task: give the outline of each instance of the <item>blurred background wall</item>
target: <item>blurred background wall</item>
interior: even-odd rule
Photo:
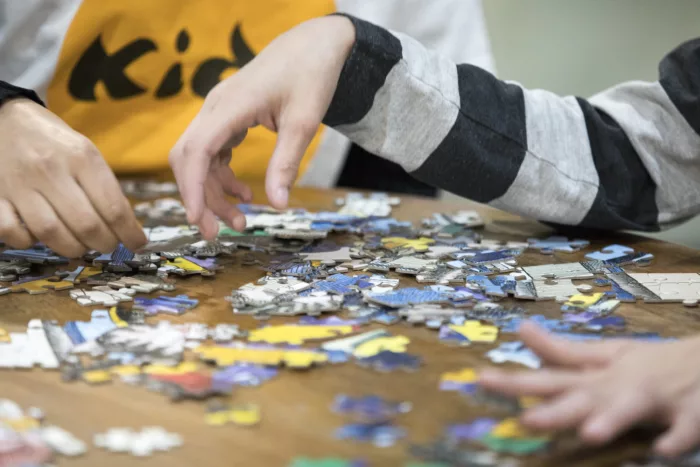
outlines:
[[[700,36],[700,0],[483,0],[486,18],[499,77],[520,82],[527,87],[543,88],[564,95],[570,94],[587,97],[618,82],[635,79],[652,80],[657,79],[657,65],[663,55],[684,40]],[[700,217],[683,225],[657,235],[664,239],[700,248]]]

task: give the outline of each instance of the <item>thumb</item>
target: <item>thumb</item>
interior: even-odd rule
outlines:
[[[291,120],[280,125],[276,145],[268,167],[266,178],[266,192],[271,205],[279,210],[287,207],[290,187],[294,184],[298,171],[300,163],[321,122],[312,122],[301,120]]]

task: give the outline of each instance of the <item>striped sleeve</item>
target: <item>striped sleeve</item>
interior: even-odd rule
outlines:
[[[369,151],[400,164],[408,173],[421,180],[464,197],[545,222],[602,229],[658,230],[662,226],[683,220],[700,212],[700,39],[685,43],[667,56],[660,65],[660,80],[655,83],[633,82],[619,85],[588,100],[559,96],[543,90],[528,90],[515,83],[501,81],[476,66],[456,64],[427,49],[411,38],[351,17],[356,29],[356,42],[342,72],[335,95],[324,121]]]

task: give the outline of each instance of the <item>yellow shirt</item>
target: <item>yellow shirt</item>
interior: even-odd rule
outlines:
[[[308,19],[335,12],[334,0],[83,0],[67,32],[47,95],[50,108],[76,130],[92,140],[116,173],[153,171],[167,169],[168,152],[200,109],[205,95],[218,82],[243,66],[279,34]],[[231,166],[239,177],[249,180],[262,179],[275,144],[275,134],[259,127],[251,130],[243,144],[235,149]],[[301,165],[302,171],[320,141],[320,129]]]

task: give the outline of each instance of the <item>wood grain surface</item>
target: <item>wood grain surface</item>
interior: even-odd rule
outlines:
[[[233,426],[211,427],[204,423],[205,403],[189,401],[172,403],[163,395],[116,381],[108,385],[92,387],[82,382],[62,383],[58,371],[0,371],[0,398],[10,398],[25,407],[38,406],[45,410],[47,419],[91,443],[93,434],[112,427],[160,425],[183,436],[185,446],[144,460],[91,448],[85,456],[73,459],[60,458],[58,465],[110,467],[135,464],[153,466],[285,466],[295,456],[364,458],[373,466],[399,466],[412,459],[407,452],[408,442],[428,442],[437,438],[448,423],[466,422],[477,416],[496,415],[454,393],[438,391],[438,378],[442,372],[488,365],[484,354],[495,346],[482,344],[456,348],[439,343],[436,331],[398,324],[388,330],[411,337],[409,352],[423,357],[425,363],[418,372],[378,373],[351,363],[330,365],[304,372],[281,370],[279,376],[259,387],[239,389],[231,396],[234,402],[257,402],[262,408],[262,423],[253,429]],[[356,395],[374,394],[414,403],[414,410],[398,419],[398,424],[408,429],[408,440],[388,449],[333,439],[333,431],[347,421],[328,409],[336,393]],[[214,323],[236,323],[249,330],[258,324],[251,318],[233,315],[229,304],[223,299],[232,289],[265,275],[262,270],[235,262],[214,277],[178,279],[175,294],[187,294],[201,301],[197,309],[173,320]],[[484,237],[523,240],[531,236],[549,234],[547,227],[469,202],[444,202],[404,197],[393,217],[416,222],[428,214],[474,207],[489,221]],[[0,326],[10,331],[21,331],[30,319],[87,320],[93,307],[79,307],[65,291],[40,295],[12,294],[0,297]],[[571,437],[557,443],[551,452],[526,459],[525,466],[614,466],[649,447],[649,434],[634,434],[599,450],[579,446]],[[636,304],[623,304],[616,312],[627,319],[629,331],[657,331],[666,336],[684,336],[700,330],[700,312],[675,304]],[[594,236],[581,232],[578,236],[592,240],[591,248],[618,242],[656,255],[652,265],[641,270],[647,272],[700,272],[700,253],[687,248],[637,236],[607,233]],[[297,189],[292,192],[291,205],[311,210],[334,209],[333,200],[343,192]],[[582,260],[583,253],[546,256],[528,250],[519,260],[520,266]],[[559,303],[518,301],[530,312],[560,317]],[[416,285],[412,277],[400,275],[401,286]],[[256,202],[266,203],[262,189],[256,189]],[[503,335],[498,342],[515,339],[513,335]]]

